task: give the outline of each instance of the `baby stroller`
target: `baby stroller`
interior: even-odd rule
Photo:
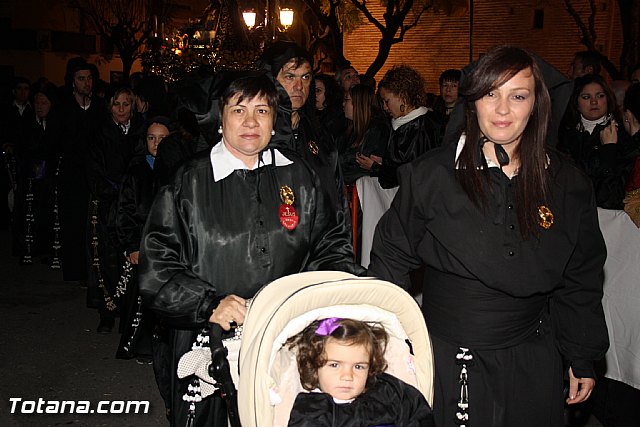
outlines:
[[[296,395],[302,391],[295,355],[284,343],[315,320],[330,317],[350,318],[381,323],[391,337],[385,355],[389,366],[387,372],[415,387],[423,394],[429,404],[433,404],[433,359],[430,339],[420,308],[410,295],[394,284],[374,278],[360,278],[347,273],[323,271],[294,274],[274,281],[259,291],[250,304],[243,328],[243,333],[238,360],[231,355],[231,370],[239,368],[239,379],[237,401],[228,402],[232,408],[237,403],[241,426],[231,419],[231,427],[286,427]],[[225,398],[236,400],[232,389]],[[215,344],[212,342],[212,352],[216,355]]]

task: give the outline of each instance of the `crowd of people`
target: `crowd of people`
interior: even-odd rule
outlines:
[[[133,74],[126,85],[109,86],[100,80],[95,66],[78,57],[68,61],[64,86],[58,87],[43,78],[34,83],[16,77],[11,99],[0,117],[3,137],[2,226],[11,226],[13,254],[26,266],[38,258],[87,289],[87,305],[98,310],[97,333],[112,333],[119,316],[121,339],[115,356],[152,365],[171,425],[226,425],[226,409],[220,397],[200,398],[197,377],[177,378],[175,369],[181,356],[206,338],[211,322],[231,334],[244,320],[248,302],[269,281],[300,271],[335,270],[379,277],[409,289],[411,271],[425,267],[422,307],[432,339],[435,362],[434,425],[563,425],[563,405],[584,402],[595,389],[595,362],[603,358],[609,343],[601,304],[605,250],[595,208],[624,209],[640,227],[640,67],[614,88],[600,74],[598,56],[584,51],[575,55],[569,76],[564,76],[540,58],[515,46],[499,46],[463,70],[442,71],[439,96],[429,96],[422,76],[410,65],[393,65],[377,84],[347,64],[332,74],[314,74],[314,60],[300,45],[279,41],[264,51],[255,70],[199,75],[169,87],[157,75]],[[386,206],[375,230],[368,270],[357,264],[351,239],[362,232],[351,224],[351,209],[344,189],[362,178],[374,179],[381,190],[393,190],[393,202]],[[297,405],[294,425],[311,425]],[[365,374],[361,388],[345,404],[356,402],[368,383]],[[344,323],[371,337],[367,325]],[[359,350],[372,358],[370,342]],[[315,323],[307,333],[313,339],[319,326]],[[570,385],[563,395],[563,379]]]

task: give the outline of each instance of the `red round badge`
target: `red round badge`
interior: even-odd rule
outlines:
[[[279,215],[281,224],[288,230],[293,230],[297,227],[299,219],[297,212],[293,206],[282,203],[279,209]]]

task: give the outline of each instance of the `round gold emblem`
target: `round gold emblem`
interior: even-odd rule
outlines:
[[[279,192],[282,202],[287,205],[293,205],[295,199],[293,190],[289,187],[289,186],[285,185],[281,187]]]
[[[539,225],[545,229],[549,229],[553,225],[554,221],[554,215],[548,207],[542,205],[538,207]]]

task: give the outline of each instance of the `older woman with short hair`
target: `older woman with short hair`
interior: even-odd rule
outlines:
[[[161,188],[151,209],[143,235],[140,256],[140,291],[146,303],[161,322],[170,328],[173,364],[166,369],[173,376],[165,381],[171,392],[170,408],[172,425],[227,426],[226,411],[219,396],[202,399],[192,390],[199,385],[197,377],[174,378],[178,360],[203,338],[199,336],[211,321],[226,330],[244,323],[247,301],[264,285],[277,278],[300,271],[319,270],[339,270],[362,273],[352,262],[352,248],[347,233],[336,227],[336,216],[317,176],[295,152],[271,144],[278,105],[277,91],[271,80],[264,74],[248,73],[235,79],[224,92],[220,100],[222,119],[220,130],[223,139],[210,150],[197,155],[179,167],[169,184]]]
[[[97,333],[107,334],[112,331],[119,308],[115,296],[116,288],[120,274],[121,255],[118,250],[118,244],[115,231],[116,223],[117,202],[122,180],[135,151],[138,137],[137,133],[142,123],[141,117],[134,112],[135,95],[129,87],[121,87],[115,91],[108,102],[109,112],[97,130],[89,151],[87,176],[91,195],[89,210],[90,266],[90,272],[88,284],[88,305],[97,307],[100,315]]]

